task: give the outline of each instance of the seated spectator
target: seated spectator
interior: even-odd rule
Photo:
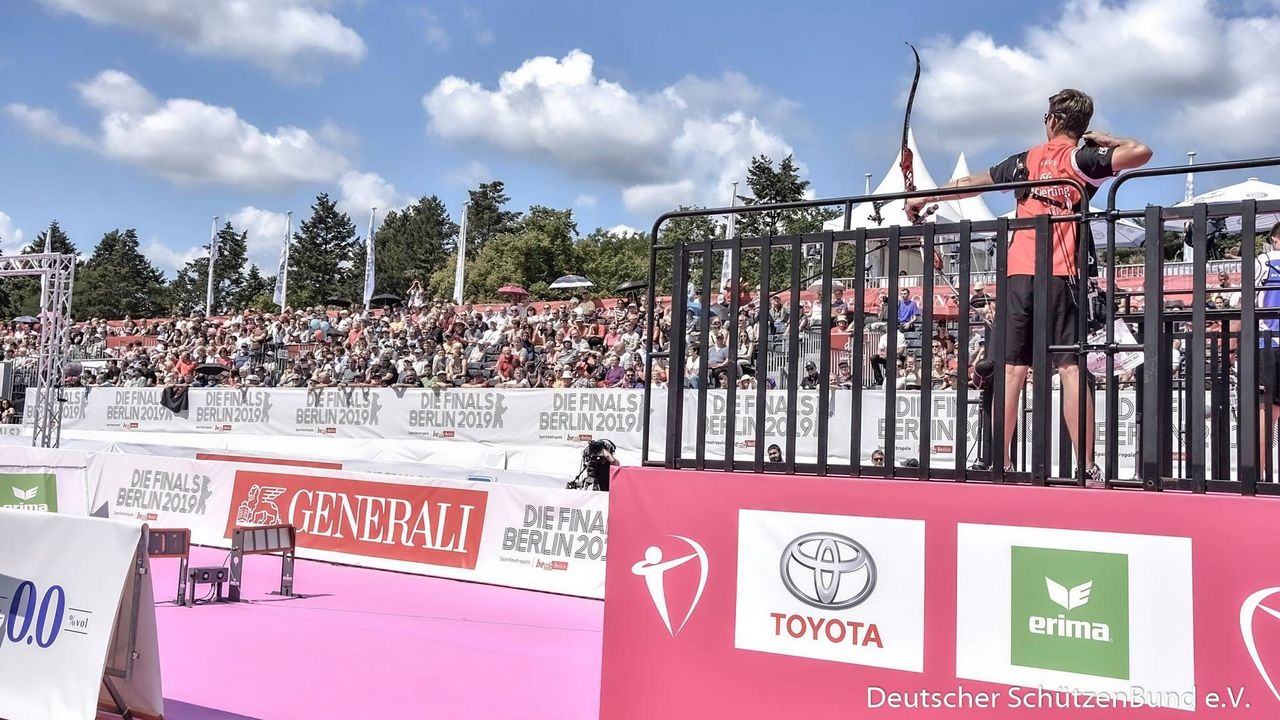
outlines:
[[[898,323],[901,330],[906,331],[916,330],[917,322],[920,315],[920,310],[917,304],[911,297],[911,291],[907,288],[903,288],[900,292],[901,298],[897,308]]]
[[[506,388],[529,388],[530,384],[523,367],[515,367],[511,379],[499,384],[499,387]]]
[[[821,377],[818,371],[817,365],[814,362],[810,361],[805,364],[805,374],[801,381],[800,385],[801,389],[819,389]]]

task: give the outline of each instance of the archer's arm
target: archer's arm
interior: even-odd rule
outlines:
[[[1111,168],[1113,172],[1117,172],[1138,167],[1144,165],[1152,158],[1153,152],[1148,146],[1134,139],[1122,138],[1116,138],[1099,131],[1091,131],[1084,134],[1083,139],[1094,143],[1098,146],[1111,149]]]
[[[906,201],[906,213],[909,218],[917,218],[925,206],[945,200],[957,200],[979,195],[983,192],[979,190],[970,192],[932,196],[911,199]],[[989,170],[950,181],[939,188],[940,189],[975,187],[993,184],[993,180]]]

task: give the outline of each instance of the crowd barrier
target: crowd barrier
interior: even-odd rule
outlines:
[[[1276,501],[1226,496],[828,478],[624,468],[612,485],[610,556],[606,589],[601,720],[727,717],[749,720],[786,717],[931,718],[1096,718],[1103,720],[1280,717],[1280,697],[1272,680],[1280,667],[1279,560],[1267,552],[1241,555],[1280,522]]]
[[[232,445],[226,438],[238,438],[237,449],[330,456],[326,450],[343,442],[364,442],[356,455],[377,460],[502,468],[566,479],[577,472],[579,453],[588,440],[607,438],[616,443],[625,464],[634,464],[642,443],[640,390],[449,389],[444,391],[377,389],[190,389],[187,410],[176,414],[160,404],[160,389],[101,388],[68,391],[63,410],[63,428],[69,438],[81,431],[108,432],[112,441],[147,443],[139,438],[177,437],[190,446],[211,435],[220,446]],[[867,465],[872,452],[890,443],[886,428],[895,427],[894,456],[899,462],[928,452],[935,466],[955,464],[958,403],[955,393],[934,391],[928,408],[922,408],[919,390],[896,391],[893,423],[886,423],[883,389],[860,392],[862,433],[861,462]],[[796,415],[796,460],[809,461],[817,456],[820,402],[817,391],[797,390],[794,410],[788,406],[788,392],[777,390],[765,393],[764,442],[787,448],[788,415]],[[1136,395],[1128,389],[1118,392],[1116,423],[1108,426],[1105,394],[1097,395],[1096,436],[1100,447],[1107,437],[1117,437],[1117,475],[1130,478],[1135,471],[1139,432]],[[848,461],[854,392],[838,389],[829,391],[827,454],[831,462]],[[702,452],[712,461],[726,457],[727,392],[709,391]],[[738,462],[749,462],[755,453],[756,396],[754,392],[736,395],[734,454]],[[698,452],[696,391],[685,391],[682,451],[687,458]],[[965,465],[977,461],[979,393],[971,390],[968,415]],[[667,390],[654,389],[650,438],[663,438],[667,425]],[[1180,422],[1174,424],[1172,446],[1182,457],[1190,454]],[[921,449],[922,423],[930,422],[929,447]],[[1061,429],[1055,422],[1049,435],[1056,448]],[[1059,393],[1050,393],[1056,418]],[[1238,418],[1232,413],[1233,440]],[[1030,438],[1023,436],[1023,456]],[[1205,423],[1213,406],[1207,402]]]
[[[125,519],[157,527],[190,528],[193,543],[227,548],[235,525],[289,523],[298,527],[299,557],[602,599],[608,527],[607,494],[516,484],[352,472],[311,462],[288,465],[246,457],[207,459],[117,453],[6,449],[0,479],[6,497],[22,496],[21,509]]]

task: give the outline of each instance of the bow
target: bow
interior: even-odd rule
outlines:
[[[912,50],[915,61],[915,70],[905,112],[902,136],[900,159],[900,170],[903,176],[905,191],[912,192],[916,190],[914,175],[914,154],[909,145],[910,123],[912,111],[921,73],[921,61],[917,50],[910,43],[906,43]],[[873,213],[869,219],[879,225],[883,223],[883,218],[881,210],[887,201],[873,201]],[[932,206],[917,218],[909,218],[915,223],[931,215],[938,207]]]

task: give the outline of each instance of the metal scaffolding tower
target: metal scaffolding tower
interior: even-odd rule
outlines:
[[[33,430],[33,447],[58,447],[60,440],[63,373],[69,350],[69,336],[71,325],[71,308],[76,258],[69,254],[43,253],[0,257],[0,277],[34,276],[39,278],[41,290],[41,307],[38,316],[40,331],[36,370],[35,392],[25,406],[24,415],[30,419]]]

